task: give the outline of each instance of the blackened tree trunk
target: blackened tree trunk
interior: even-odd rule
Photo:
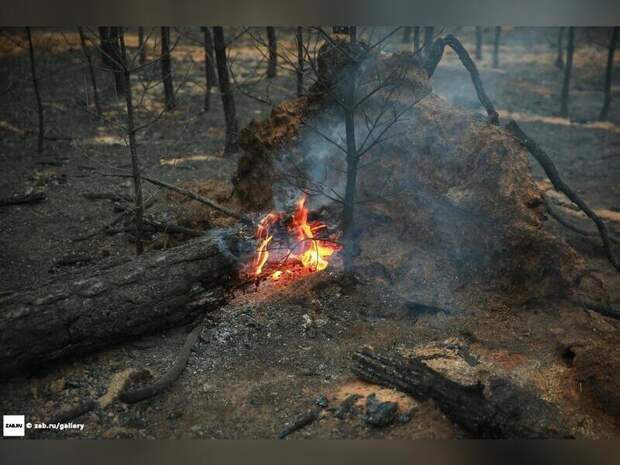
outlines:
[[[170,53],[170,31],[169,27],[161,27],[161,62],[162,80],[164,85],[165,103],[166,110],[171,110],[176,106],[172,75]]]
[[[99,29],[101,46],[100,51],[104,65],[111,70],[114,76],[116,92],[118,96],[124,96],[125,92],[125,87],[124,72],[122,64],[122,60],[119,41],[119,27],[100,27]]]
[[[493,54],[493,60],[492,64],[493,68],[498,68],[499,66],[499,51],[501,35],[501,26],[496,26],[495,29],[494,45]]]
[[[206,311],[215,309],[225,301],[228,290],[239,281],[234,280],[242,263],[237,251],[242,248],[237,229],[227,230],[213,230],[202,237],[164,251],[146,253],[132,260],[114,264],[107,262],[93,267],[87,272],[56,274],[47,281],[0,298],[0,379],[6,379],[12,374],[23,375],[23,368],[44,366],[54,361],[110,347],[114,343],[137,338],[142,335],[191,322]]]
[[[119,27],[119,38],[126,91],[127,125],[131,158],[132,172],[134,184],[135,208],[136,232],[136,254],[140,256],[143,252],[143,201],[140,166],[138,158],[135,135],[136,133],[134,119],[130,72],[128,63],[123,31]]]
[[[403,34],[402,41],[403,43],[408,44],[412,42],[412,39],[413,27],[405,27],[403,30]]]
[[[204,39],[205,69],[206,89],[204,103],[204,110],[209,112],[210,106],[210,99],[211,89],[215,86],[217,86],[217,79],[214,66],[214,54],[212,37],[208,27],[201,27]]]
[[[139,57],[139,64],[143,66],[146,62],[146,46],[144,32],[144,27],[138,27],[138,35]]]
[[[482,50],[483,34],[482,27],[478,26],[476,26],[476,45],[475,56],[476,60],[481,60],[482,58]]]
[[[420,27],[416,27],[418,26],[414,27],[414,51],[417,52],[420,50]]]
[[[82,50],[87,61],[92,86],[93,90],[93,98],[97,114],[100,115],[102,114],[98,92],[95,72],[90,53],[87,46],[85,36],[82,27],[78,27],[78,31],[80,38]]]
[[[345,194],[343,212],[343,240],[344,244],[343,261],[344,275],[346,280],[352,280],[353,276],[353,262],[356,248],[354,216],[357,179],[359,160],[356,141],[355,121],[356,99],[356,65],[353,63],[347,77],[344,99],[344,103],[346,142],[346,147],[347,151],[346,158],[346,179]],[[356,38],[355,31],[351,31],[350,27],[351,37],[351,42],[355,43]]]
[[[615,50],[617,46],[619,27],[613,27],[608,50],[608,54],[605,78],[604,99],[603,107],[602,108],[599,119],[603,121],[608,119],[609,108],[611,101],[611,89],[613,69],[613,65]]]
[[[102,61],[105,66],[111,69],[113,68],[112,59],[111,60],[112,54],[111,50],[112,46],[110,36],[111,28],[106,26],[98,27],[100,45],[99,49]]]
[[[297,27],[296,34],[297,56],[296,82],[297,84],[297,97],[303,95],[304,66],[304,59],[303,36],[303,27]]]
[[[236,113],[234,98],[229,78],[225,41],[223,27],[219,26],[215,26],[213,30],[214,48],[218,75],[218,79],[226,123],[226,137],[224,153],[227,154],[238,152],[238,123]]]
[[[270,78],[276,77],[277,73],[277,64],[278,60],[277,53],[277,41],[275,29],[274,27],[267,27],[268,51],[268,60],[267,77]]]
[[[36,68],[34,50],[32,40],[31,30],[30,27],[26,27],[29,46],[29,54],[32,78],[35,94],[37,106],[39,127],[38,130],[37,150],[39,154],[43,152],[44,133],[44,118],[42,102],[40,94],[36,72]]]
[[[557,53],[555,62],[555,66],[561,69],[564,67],[563,50],[563,39],[565,27],[559,27],[558,33],[557,46]]]
[[[425,27],[424,30],[424,46],[425,48],[429,48],[433,41],[434,31],[434,27]]]
[[[561,104],[560,115],[564,117],[568,117],[568,105],[571,77],[573,64],[574,44],[574,27],[569,27],[568,31],[566,53],[566,60],[561,97]]]

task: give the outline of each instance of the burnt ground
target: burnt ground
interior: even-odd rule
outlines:
[[[364,285],[347,294],[335,283],[335,272],[324,272],[288,285],[266,284],[238,295],[223,308],[208,315],[208,322],[181,378],[163,395],[130,407],[115,403],[104,412],[87,414],[73,421],[86,424],[84,431],[32,432],[28,437],[129,438],[273,438],[322,393],[330,402],[321,419],[291,438],[444,438],[464,436],[431,402],[420,403],[404,395],[359,382],[351,374],[351,352],[364,344],[379,348],[432,344],[447,340],[466,342],[484,369],[535,389],[542,397],[562,407],[578,437],[617,437],[616,415],[620,412],[614,359],[617,352],[620,324],[564,301],[529,304],[527,308],[511,306],[483,294],[436,295],[430,283],[418,282],[407,295],[397,293],[381,274],[365,270]],[[109,191],[131,193],[131,184],[123,179],[101,176],[101,172],[129,170],[129,156],[121,134],[110,121],[123,106],[115,101],[111,76],[98,72],[107,119],[101,120],[85,110],[85,70],[77,35],[71,31],[37,31],[35,38],[41,87],[48,123],[44,154],[36,154],[36,115],[23,34],[8,30],[0,38],[1,89],[10,89],[0,97],[0,158],[3,170],[0,198],[32,189],[45,191],[48,197],[43,203],[0,209],[1,291],[32,285],[54,273],[87,272],[88,266],[59,266],[61,258],[83,256],[96,260],[100,256],[133,254],[133,245],[126,234],[100,235],[81,241],[73,240],[104,227],[115,215],[111,202],[86,200],[82,193]],[[553,66],[555,29],[506,29],[499,70],[490,67],[491,47],[487,44],[480,67],[483,80],[502,117],[512,116],[547,150],[568,182],[609,221],[611,228],[620,231],[620,106],[612,102],[610,123],[594,123],[601,104],[605,50],[579,36],[570,106],[571,120],[557,117],[562,72]],[[182,37],[173,54],[176,71],[188,81],[179,91],[179,106],[138,135],[140,159],[146,173],[169,182],[184,183],[223,198],[229,190],[237,156],[223,156],[223,118],[218,94],[212,94],[212,110],[203,113],[203,76],[200,34],[194,29]],[[170,365],[188,329],[178,328],[59,365],[43,367],[40,372],[3,383],[0,410],[41,421],[84,398],[105,394],[113,375],[129,368],[148,369],[157,374]],[[241,126],[269,112],[270,106],[246,95],[249,91],[277,102],[294,96],[294,81],[289,75],[264,80],[264,63],[249,39],[243,37],[232,45],[233,67],[247,84],[236,96]],[[359,411],[339,420],[330,409],[354,392],[396,399],[402,411],[414,410],[411,422],[382,429],[367,427]],[[550,220],[546,226],[568,241],[586,260],[586,266],[604,285],[616,307],[620,304],[620,279],[607,262],[598,243],[566,230]],[[456,104],[480,111],[468,78],[452,54],[447,54],[433,79],[434,91]],[[222,221],[199,208],[147,185],[148,196],[156,195],[155,214],[185,220],[191,227],[204,228]],[[406,300],[430,301],[460,310],[454,313],[411,317]],[[160,85],[146,92],[140,121],[152,120],[162,108]],[[457,32],[471,51],[473,36],[469,30]],[[147,248],[167,247],[166,238],[154,237]],[[144,79],[157,80],[159,68],[144,70]],[[532,169],[542,183],[542,172],[532,160]],[[616,72],[614,98],[620,97]],[[136,45],[136,36],[129,36],[129,46]],[[577,224],[588,225],[575,214]]]

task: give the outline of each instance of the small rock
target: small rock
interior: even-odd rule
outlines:
[[[315,401],[316,405],[322,408],[326,408],[328,405],[328,400],[326,396],[322,394],[320,394]]]
[[[376,427],[386,427],[392,424],[395,420],[398,409],[398,404],[394,402],[380,402],[374,393],[367,397],[366,408],[366,414],[364,418],[365,422],[370,425]]]

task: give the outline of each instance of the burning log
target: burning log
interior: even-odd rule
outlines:
[[[453,380],[426,365],[421,359],[415,357],[407,358],[394,354],[379,354],[366,350],[356,351],[353,357],[353,372],[364,380],[403,391],[422,400],[432,399],[441,411],[470,435],[476,438],[566,438],[571,436],[556,407],[540,398],[533,393],[505,379],[492,378],[485,384],[464,384]]]
[[[94,351],[151,332],[190,322],[199,315],[222,304],[233,284],[239,268],[242,242],[234,228],[228,231],[214,230],[200,238],[166,251],[149,253],[121,263],[112,264],[108,263],[98,264],[89,271],[82,270],[77,274],[59,275],[39,286],[14,292],[0,299],[0,377],[6,377],[21,369],[38,366],[68,357]]]

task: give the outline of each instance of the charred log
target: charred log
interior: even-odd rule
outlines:
[[[365,350],[355,352],[353,359],[353,372],[364,380],[404,391],[421,400],[433,400],[439,409],[467,433],[476,438],[565,438],[571,436],[561,421],[558,409],[529,391],[507,380],[499,378],[491,378],[486,386],[479,383],[474,385],[461,384],[432,369],[419,359],[414,357],[406,359],[398,355],[381,355]]]
[[[77,274],[61,274],[45,284],[15,292],[0,299],[0,376],[5,377],[21,369],[37,366],[72,356],[94,351],[147,333],[190,322],[206,310],[215,308],[225,300],[226,293],[234,283],[239,261],[239,248],[241,244],[233,231],[214,230],[204,237],[163,252],[149,253],[119,264],[109,262],[96,265],[89,271],[83,269]]]

